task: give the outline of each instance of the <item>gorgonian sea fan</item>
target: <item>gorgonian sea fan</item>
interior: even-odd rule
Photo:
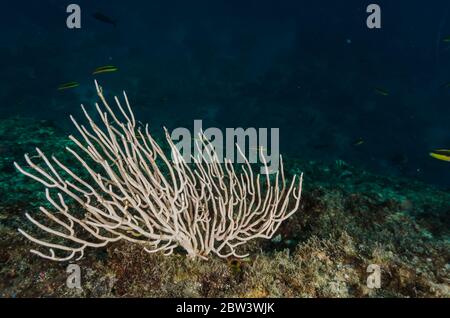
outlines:
[[[67,166],[54,157],[49,158],[37,148],[38,163],[28,155],[24,155],[28,168],[14,164],[20,172],[44,185],[46,197],[52,208],[40,207],[39,219],[27,213],[26,218],[48,235],[44,240],[19,229],[20,233],[33,242],[41,246],[41,250],[30,251],[44,258],[63,262],[76,256],[79,260],[87,247],[102,247],[111,242],[122,240],[140,244],[149,253],[161,251],[168,255],[178,247],[184,248],[190,257],[206,259],[212,253],[222,257],[246,257],[235,250],[252,239],[263,238],[270,239],[285,220],[298,210],[302,187],[302,175],[293,177],[290,182],[286,182],[280,155],[280,168],[274,176],[255,174],[240,148],[236,145],[239,152],[245,159],[245,163],[237,167],[228,160],[220,163],[212,145],[206,138],[198,138],[195,146],[210,149],[199,157],[193,157],[191,164],[185,161],[165,129],[165,134],[171,155],[167,156],[161,147],[150,134],[148,125],[138,125],[125,93],[124,100],[126,107],[115,96],[115,112],[108,104],[99,85],[95,83],[102,106],[95,104],[100,122],[95,122],[82,105],[82,109],[89,125],[89,129],[70,117],[81,135],[80,139],[70,136],[78,149],[66,148],[79,162],[84,173]],[[264,166],[268,173],[267,163],[263,160]]]

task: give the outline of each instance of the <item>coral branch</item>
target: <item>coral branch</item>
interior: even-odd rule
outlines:
[[[149,132],[148,126],[138,127],[127,97],[124,92],[125,107],[115,98],[118,113],[114,112],[104,97],[101,87],[95,82],[102,106],[95,104],[101,123],[96,123],[82,105],[90,130],[71,117],[82,138],[70,137],[79,149],[66,148],[81,165],[86,173],[82,176],[53,157],[49,158],[37,148],[41,163],[37,164],[26,154],[25,159],[29,167],[25,169],[15,163],[16,168],[25,175],[43,184],[46,188],[47,201],[55,208],[53,212],[41,207],[42,222],[27,214],[29,221],[48,235],[48,239],[39,239],[19,228],[20,233],[33,242],[48,249],[47,253],[35,250],[30,250],[39,256],[56,261],[65,261],[77,256],[82,257],[86,247],[102,247],[111,242],[124,240],[143,245],[144,249],[149,253],[161,251],[170,255],[176,247],[183,247],[189,256],[206,259],[211,253],[223,257],[246,257],[236,251],[237,247],[255,238],[271,238],[282,223],[298,209],[301,196],[302,176],[295,176],[287,185],[281,163],[281,179],[278,171],[273,180],[253,173],[251,166],[241,149],[237,147],[245,162],[238,172],[230,161],[220,164],[214,149],[204,135],[196,142],[197,146],[209,149],[207,159],[204,154],[189,163],[185,162],[165,129],[165,135],[173,158],[168,157]],[[268,164],[262,160],[266,170]],[[261,158],[265,157],[261,148]]]

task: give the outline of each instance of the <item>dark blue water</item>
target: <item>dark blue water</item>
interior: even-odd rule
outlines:
[[[450,163],[431,158],[427,153],[436,148],[450,148],[450,87],[444,87],[450,80],[450,44],[442,41],[450,33],[450,3],[446,1],[375,1],[382,7],[382,29],[372,31],[366,27],[366,7],[371,1],[348,1],[232,1],[228,0],[190,1],[79,1],[43,0],[11,3],[1,9],[0,50],[0,117],[24,116],[53,120],[66,131],[70,129],[69,113],[79,114],[79,103],[90,105],[95,101],[92,70],[99,66],[110,64],[120,67],[118,72],[96,76],[107,92],[118,94],[125,88],[139,118],[157,127],[164,125],[169,127],[192,126],[193,119],[203,119],[206,126],[227,127],[280,127],[282,152],[292,156],[316,160],[332,161],[340,159],[378,173],[411,178],[446,187],[450,186]],[[82,11],[82,29],[69,31],[66,26],[66,6],[70,3],[80,4]],[[96,11],[119,21],[116,27],[92,18]],[[57,91],[56,86],[68,81],[78,81],[81,85],[73,90]],[[376,87],[388,92],[387,96],[377,93]],[[358,139],[364,140],[362,144],[354,145]]]

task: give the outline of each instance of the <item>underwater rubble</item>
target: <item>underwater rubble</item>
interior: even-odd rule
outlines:
[[[244,259],[222,259],[212,256],[208,261],[187,259],[182,252],[167,256],[160,254],[148,254],[140,247],[127,242],[118,242],[101,249],[88,249],[84,258],[75,262],[80,266],[82,274],[82,289],[68,289],[66,285],[68,263],[60,263],[44,260],[28,252],[33,244],[18,233],[17,227],[30,227],[24,213],[39,213],[37,208],[45,202],[42,185],[28,179],[14,169],[13,162],[23,160],[23,153],[33,154],[35,146],[69,164],[73,161],[63,149],[72,142],[50,122],[19,118],[0,120],[0,241],[0,297],[7,297],[421,297],[450,297],[450,191],[412,180],[375,175],[342,161],[328,163],[284,157],[288,177],[303,172],[305,176],[301,209],[284,223],[272,240],[256,240],[243,247],[251,256]],[[369,288],[366,283],[368,275],[367,268],[371,263],[381,267],[381,288]]]

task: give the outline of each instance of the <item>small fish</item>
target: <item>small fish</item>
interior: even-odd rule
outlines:
[[[93,75],[102,73],[113,72],[118,71],[118,68],[114,66],[110,65],[105,66],[99,67],[94,70]]]
[[[442,41],[442,42],[446,43],[450,43],[450,36],[447,36],[443,38]]]
[[[79,86],[79,83],[77,82],[67,82],[69,83],[60,84],[62,85],[58,86],[58,90],[64,90],[77,87]]]
[[[93,16],[95,19],[104,23],[110,24],[114,26],[115,28],[117,25],[117,21],[99,12],[97,12],[93,14]]]
[[[450,150],[446,149],[438,149],[429,153],[430,156],[436,159],[444,161],[450,162]]]
[[[353,142],[353,146],[359,146],[363,144],[365,143],[363,142],[365,142],[363,138],[358,138],[357,140]]]
[[[386,90],[379,88],[375,88],[375,92],[383,96],[389,96],[389,92],[386,91]]]

